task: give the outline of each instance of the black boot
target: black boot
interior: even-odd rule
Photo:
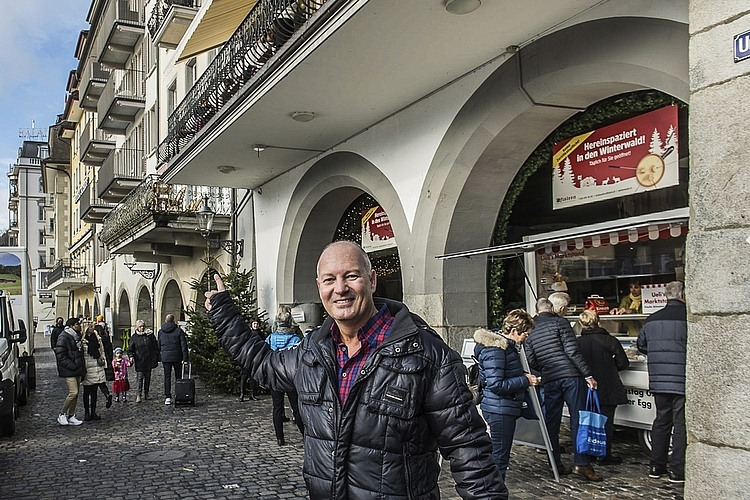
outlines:
[[[244,394],[240,393],[239,398],[239,402],[244,402],[245,398],[244,400]]]
[[[253,401],[257,401],[257,399],[254,395],[254,393],[252,390],[249,394],[249,399]]]

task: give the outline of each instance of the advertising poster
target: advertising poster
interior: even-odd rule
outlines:
[[[379,205],[362,211],[362,247],[367,253],[389,248],[396,247],[396,241],[387,213]]]
[[[553,147],[553,209],[560,209],[672,186],[679,184],[678,151],[678,114],[676,105],[670,105],[609,126],[558,142]]]

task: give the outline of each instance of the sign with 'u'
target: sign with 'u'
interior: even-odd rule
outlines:
[[[750,30],[745,32],[734,36],[734,59],[735,63],[741,61],[745,59],[750,58]]]

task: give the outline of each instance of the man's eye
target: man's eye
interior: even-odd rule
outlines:
[[[325,278],[324,280],[323,278],[323,283],[326,284],[331,284],[335,281],[334,280],[333,278]]]
[[[359,278],[360,276],[355,274],[351,274],[347,276],[347,280],[352,281],[353,281]]]

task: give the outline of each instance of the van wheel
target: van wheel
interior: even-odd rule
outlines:
[[[641,430],[638,434],[640,444],[644,450],[650,454],[652,449],[651,432],[650,430]],[[668,456],[671,457],[672,453],[672,443],[670,439],[670,441]]]
[[[16,412],[17,404],[14,402],[11,410],[8,414],[0,416],[0,436],[11,436],[15,433],[16,429]]]

